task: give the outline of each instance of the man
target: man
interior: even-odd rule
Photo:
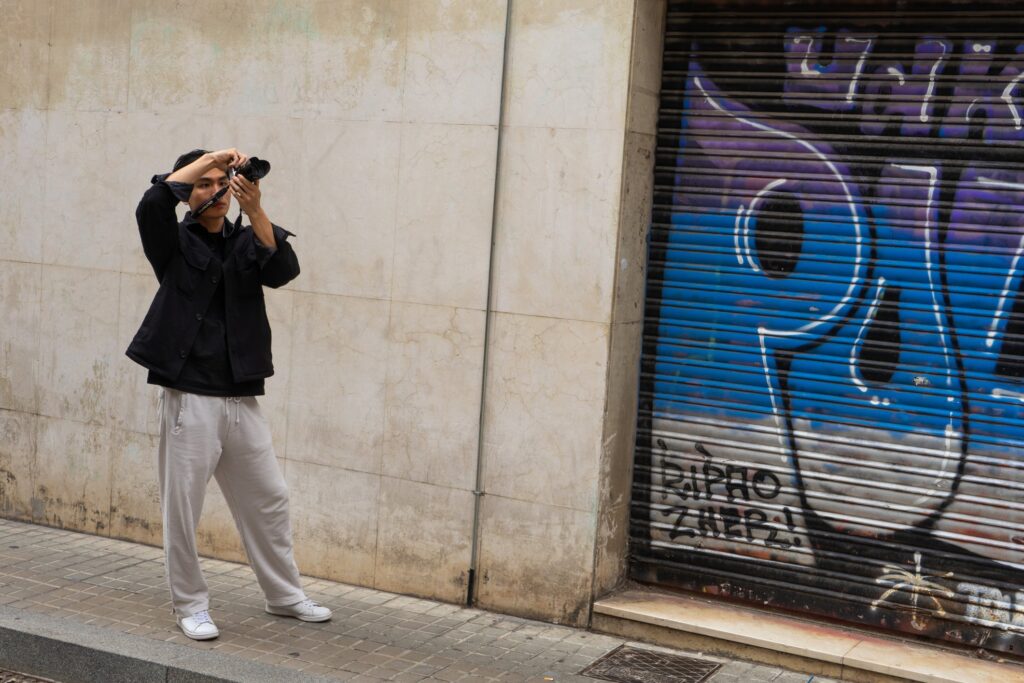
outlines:
[[[252,567],[264,593],[266,612],[314,622],[330,620],[332,611],[306,598],[293,557],[287,488],[274,455],[269,427],[255,398],[264,394],[264,379],[272,374],[271,333],[261,287],[280,287],[299,275],[298,259],[286,239],[292,234],[271,223],[262,207],[259,183],[229,172],[242,167],[248,158],[234,148],[211,152],[197,149],[178,158],[171,174],[155,176],[135,211],[143,248],[161,286],[126,354],[149,370],[148,382],[162,387],[159,474],[167,578],[177,623],[188,638],[205,641],[220,634],[209,613],[209,592],[198,561],[195,533],[210,475],[215,476],[232,513]],[[232,196],[250,220],[251,227],[227,221]],[[194,213],[221,188],[229,191],[197,217]],[[178,200],[188,204],[190,210],[179,224],[175,212]]]

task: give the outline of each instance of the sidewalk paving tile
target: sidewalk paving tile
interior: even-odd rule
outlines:
[[[255,576],[247,566],[219,560],[201,559],[211,592],[211,611],[222,633],[216,641],[189,641],[175,626],[164,576],[163,553],[159,548],[0,519],[0,604],[31,612],[70,619],[107,630],[139,636],[344,681],[391,681],[402,683],[420,681],[537,681],[567,683],[594,682],[578,672],[626,642],[622,638],[314,578],[304,580],[309,595],[334,609],[334,618],[326,624],[310,624],[266,614]],[[804,683],[810,676],[783,669],[718,658],[724,666],[709,683]],[[814,678],[814,683],[828,683],[828,679]]]

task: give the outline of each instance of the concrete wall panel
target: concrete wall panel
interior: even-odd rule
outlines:
[[[611,313],[610,299],[613,285],[623,137],[623,130],[516,127],[504,130],[494,266],[494,308],[499,311],[607,323]]]
[[[290,506],[294,531],[296,561],[302,572],[366,586],[374,586],[378,531],[378,507],[381,489],[381,477],[377,474],[335,468],[310,462],[288,461],[285,472],[291,495]]]
[[[302,240],[308,247],[302,252],[304,272],[293,286],[312,292],[387,300],[391,294],[400,143],[402,125],[398,123],[317,120],[306,122],[301,150],[304,167],[298,189],[302,208]]]
[[[374,584],[379,589],[417,595],[428,596],[457,603],[465,600],[471,549],[473,496],[469,490],[441,487],[409,480],[381,477],[380,508]]]
[[[42,170],[44,177],[46,218],[38,224],[42,235],[42,263],[87,269],[97,269],[116,272],[120,266],[122,249],[116,236],[129,234],[134,222],[132,213],[117,207],[116,199],[132,179],[126,177],[123,161],[128,155],[128,141],[122,133],[123,115],[103,112],[59,110],[50,110],[47,114],[46,147]]]
[[[586,512],[594,511],[599,458],[608,340],[608,326],[595,323],[496,313],[493,320],[484,421],[484,488],[490,494],[552,506],[560,506]]]
[[[94,424],[86,424],[75,420],[39,416],[37,426],[35,466],[33,472],[32,521],[50,526],[104,535],[108,535],[110,524],[111,468],[112,454],[121,449],[121,433],[113,429]]]
[[[308,118],[398,122],[401,118],[408,26],[408,6],[414,4],[401,0],[316,0],[302,5],[308,16],[308,63],[300,79],[299,110]]]
[[[385,402],[382,473],[390,477],[471,491],[474,485],[474,471],[478,447],[478,429],[480,410],[480,378],[483,362],[483,326],[485,314],[481,311],[395,302],[392,306],[388,336],[388,361]],[[432,504],[424,511],[428,514],[448,514]]]
[[[338,477],[345,476],[342,470],[379,474],[382,455],[387,348],[387,333],[390,302],[376,300],[302,293],[296,295],[293,336],[295,340],[288,407],[289,425],[286,455],[290,460],[314,463],[330,468]]]
[[[37,384],[40,325],[39,321],[42,292],[41,279],[41,267],[37,264],[0,261],[0,317],[4,322],[4,333],[3,343],[0,347],[0,410],[17,411],[32,414],[38,413],[38,395]]]
[[[619,130],[624,126],[631,43],[631,29],[635,0],[515,0],[512,5],[506,108],[506,123],[511,126]]]
[[[45,416],[101,425],[113,425],[119,418],[115,411],[117,400],[113,381],[114,367],[122,362],[123,349],[118,348],[117,334],[119,274],[113,271],[42,265],[38,381],[40,413]]]
[[[586,624],[588,617],[593,554],[594,514],[559,506],[553,506],[490,495],[485,497],[482,518],[478,596],[481,605],[526,616],[577,625]]]
[[[151,543],[160,542],[161,528],[155,470],[159,389],[145,384],[146,371],[123,356],[158,286],[139,244],[133,212],[152,175],[169,170],[176,156],[193,148],[235,147],[270,160],[274,170],[263,184],[265,208],[273,220],[292,231],[303,274],[282,290],[267,293],[277,371],[261,401],[291,493],[298,565],[307,573],[445,600],[465,600],[472,560],[477,457],[482,456],[485,489],[479,522],[477,595],[481,606],[583,624],[593,586],[595,538],[623,504],[620,496],[609,509],[598,499],[623,477],[603,442],[629,402],[609,403],[609,363],[619,362],[612,321],[636,323],[625,311],[637,274],[617,275],[620,255],[639,268],[643,202],[630,202],[630,234],[622,236],[622,192],[645,192],[643,183],[623,184],[623,155],[650,149],[649,138],[628,140],[634,1],[514,1],[507,59],[504,0],[272,0],[168,3],[157,0],[0,0],[5,25],[3,52],[18,68],[0,76],[0,184],[6,192],[0,207],[0,436],[0,515]],[[198,536],[201,553],[228,559],[245,558],[223,497],[212,483]]]
[[[120,431],[117,442],[120,447],[113,450],[111,455],[110,536],[155,545],[162,544],[162,523],[159,511],[159,482],[154,474],[159,438],[155,435],[129,431]]]
[[[50,57],[49,42],[51,31],[51,22],[54,0],[3,0],[0,4],[0,12],[4,18],[4,30],[0,39],[0,47],[9,65],[18,65],[4,74],[4,87],[0,89],[0,109],[45,109],[47,104],[47,80],[39,76],[46,73]]]
[[[408,123],[402,129],[399,168],[397,213],[394,246],[392,295],[395,300],[483,310],[486,306],[497,135],[496,126]]]
[[[41,163],[46,157],[46,111],[30,108],[0,110],[0,147],[4,152],[0,157],[0,184],[4,189],[5,201],[0,202],[0,241],[4,246],[4,260],[37,263],[41,262],[43,226],[40,215],[45,205],[45,166]]]
[[[127,109],[132,0],[56,0],[54,4],[47,75],[48,109],[83,112],[112,110],[123,111]]]
[[[494,97],[480,95],[499,91],[502,68],[505,14],[505,2],[501,0],[418,0],[408,3],[408,23],[403,94],[403,120],[427,123],[492,124],[497,120],[499,101]]]
[[[27,521],[32,521],[33,478],[36,467],[36,444],[38,415],[18,411],[0,410],[0,510],[5,518]]]

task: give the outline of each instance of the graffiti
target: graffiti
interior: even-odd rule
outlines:
[[[762,544],[768,547],[787,548],[801,544],[801,539],[790,535],[796,527],[791,509],[783,506],[770,520],[771,509],[748,504],[752,501],[771,501],[779,496],[782,482],[773,471],[728,464],[721,466],[714,464],[712,455],[702,443],[696,442],[694,448],[704,459],[700,465],[690,464],[687,472],[675,462],[663,459],[662,466],[666,472],[662,500],[668,500],[670,493],[683,503],[664,507],[660,514],[674,519],[670,537],[672,541],[681,536],[692,538],[699,536],[732,539],[744,539],[749,543]],[[668,445],[662,440],[659,445],[664,449]],[[738,501],[743,507],[734,506]]]
[[[1024,590],[1006,594],[996,588],[963,582],[957,585],[956,589],[958,593],[967,596],[969,601],[965,614],[966,618],[974,622],[998,628],[1004,628],[1008,625],[1019,628],[1024,626]]]
[[[932,134],[937,111],[936,89],[941,80],[953,82],[952,98],[939,128],[939,137],[967,138],[973,123],[981,121],[983,140],[1024,141],[1024,122],[1021,117],[1024,94],[1024,42],[1007,46],[1014,56],[997,68],[1000,46],[996,40],[966,40],[959,58],[959,71],[944,80],[954,56],[955,42],[943,37],[922,37],[916,43],[909,71],[900,61],[884,60],[867,74],[864,67],[879,38],[875,35],[856,35],[841,29],[834,39],[835,49],[823,67],[822,43],[826,35],[824,26],[811,30],[795,28],[789,30],[784,40],[787,70],[784,91],[787,101],[806,106],[835,111],[859,111],[861,133],[878,136],[895,121],[902,136],[928,136]]]
[[[938,596],[948,599],[954,598],[956,593],[933,579],[950,579],[954,572],[946,572],[939,576],[929,576],[922,573],[921,553],[915,552],[914,557],[915,564],[913,573],[899,566],[887,564],[884,568],[886,573],[877,578],[876,582],[890,587],[870,604],[873,609],[885,603],[900,590],[908,590],[911,597],[911,623],[915,629],[922,630],[926,628],[927,620],[919,609],[920,598],[924,597],[932,603],[936,616],[945,616],[946,612]]]
[[[692,40],[687,64],[666,74],[665,91],[681,93],[663,112],[679,112],[671,148],[660,142],[659,158],[674,171],[663,176],[652,242],[652,271],[640,435],[634,539],[639,539],[635,575],[720,591],[724,581],[739,596],[1008,651],[1024,649],[1024,458],[1024,129],[1024,42],[997,38],[998,28],[966,37],[871,23],[870,18],[831,26],[797,26],[781,20],[735,47],[722,29]],[[741,51],[770,56],[751,67]]]

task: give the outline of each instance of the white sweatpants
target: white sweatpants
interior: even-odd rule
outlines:
[[[305,599],[293,555],[287,488],[274,454],[269,427],[254,397],[229,398],[202,396],[164,388],[162,398],[159,458],[159,473],[166,569],[174,610],[180,616],[188,616],[209,608],[208,586],[201,572],[196,545],[196,530],[210,477],[215,476],[233,516],[251,565],[268,603],[276,606],[292,604]]]

